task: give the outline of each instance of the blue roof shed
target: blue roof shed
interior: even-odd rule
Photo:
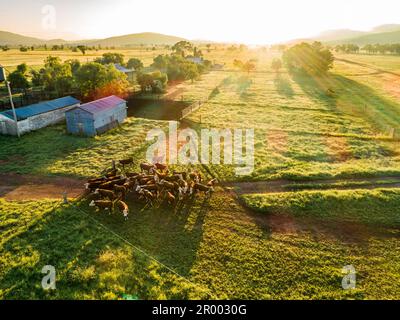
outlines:
[[[70,96],[65,97],[49,101],[39,103],[15,109],[18,121],[23,120],[44,113],[52,111],[75,105],[80,103],[80,101]],[[7,111],[1,112],[1,114],[11,119],[14,119],[12,110],[5,110]]]
[[[102,133],[117,126],[124,121],[127,116],[127,108],[125,100],[113,95],[111,96],[78,106],[66,112],[67,129],[69,133],[91,136]]]

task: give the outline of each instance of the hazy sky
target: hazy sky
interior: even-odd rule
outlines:
[[[180,36],[190,39],[204,39],[218,41],[230,41],[259,44],[276,42],[315,35],[321,31],[340,28],[366,30],[381,24],[400,23],[400,0],[219,0],[79,0],[0,0],[0,30],[9,31],[42,38],[102,38],[117,35],[150,31]]]

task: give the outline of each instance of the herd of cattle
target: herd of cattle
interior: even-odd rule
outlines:
[[[85,186],[89,193],[87,198],[91,200],[89,206],[94,207],[98,210],[107,210],[111,213],[117,208],[127,220],[129,213],[129,207],[126,202],[127,197],[131,197],[136,200],[145,202],[145,207],[166,202],[171,205],[175,205],[180,201],[184,201],[199,192],[201,192],[209,196],[214,192],[214,186],[218,183],[217,179],[213,179],[204,184],[202,174],[196,171],[190,172],[178,172],[174,171],[170,172],[167,165],[159,163],[152,164],[148,163],[140,163],[140,172],[129,172],[125,170],[125,166],[133,164],[133,159],[125,159],[119,161],[122,171],[114,166],[106,171],[101,177],[88,180]]]

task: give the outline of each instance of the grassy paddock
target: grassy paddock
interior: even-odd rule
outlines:
[[[0,227],[2,234],[0,245],[0,299],[122,299],[127,295],[142,299],[176,299],[209,297],[210,293],[203,288],[187,282],[166,269],[158,263],[131,247],[111,233],[96,224],[86,215],[72,207],[59,205],[56,201],[45,200],[37,202],[7,202],[0,199]],[[41,268],[50,264],[56,268],[56,290],[52,292],[41,289]]]
[[[0,200],[0,216],[2,235],[0,247],[0,298],[5,299],[72,299],[110,299],[123,298],[125,294],[144,299],[186,298],[291,299],[350,299],[399,298],[400,292],[399,282],[400,262],[397,252],[400,248],[400,244],[395,232],[382,236],[374,232],[356,241],[345,242],[335,230],[315,231],[315,225],[321,225],[321,220],[309,221],[311,227],[288,231],[272,228],[265,215],[251,215],[226,194],[217,194],[208,202],[201,197],[187,207],[177,211],[167,207],[140,211],[141,206],[130,202],[131,214],[127,223],[120,214],[95,213],[85,202],[78,204],[88,215],[69,206],[53,207],[58,204],[52,201],[14,203]],[[196,285],[191,285],[133,249],[94,222],[92,218],[172,268]],[[57,291],[47,292],[41,289],[41,268],[48,264],[55,265],[57,272]],[[349,264],[354,265],[357,271],[357,289],[348,291],[341,289],[342,267]],[[358,215],[345,210],[351,210],[351,206],[341,206],[342,217]],[[385,194],[370,200],[383,206]],[[383,221],[393,220],[393,214]],[[328,218],[316,213],[322,219]],[[371,213],[367,219],[374,219]],[[390,209],[383,212],[390,214]]]
[[[5,172],[14,172],[24,174],[30,173],[35,174],[57,174],[80,177],[96,175],[110,165],[112,160],[133,156],[137,162],[141,159],[145,159],[145,154],[149,143],[145,141],[147,132],[156,127],[164,127],[165,123],[159,121],[129,118],[122,126],[97,137],[79,137],[67,134],[65,125],[52,126],[23,136],[19,139],[14,137],[0,136],[0,159],[2,163],[0,171]]]
[[[400,220],[398,214],[398,209],[400,205],[400,191],[397,189],[379,189],[375,190],[354,190],[314,191],[292,192],[276,194],[265,194],[243,195],[242,199],[248,207],[259,212],[266,213],[283,213],[297,216],[318,217],[343,221],[356,221],[374,225],[382,225],[392,227],[400,227]]]
[[[270,64],[276,53],[256,51],[232,52],[225,50],[213,50],[205,56],[213,61],[226,63],[224,71],[213,71],[203,75],[200,80],[193,82],[183,82],[170,90],[169,95],[178,89],[176,99],[188,101],[208,100],[203,106],[187,118],[196,130],[203,128],[255,128],[255,168],[251,176],[235,176],[233,165],[208,165],[208,171],[224,180],[267,180],[284,178],[293,180],[345,178],[400,175],[400,154],[399,141],[389,138],[390,129],[398,126],[400,119],[400,104],[375,83],[382,80],[379,75],[366,73],[363,66],[336,62],[332,74],[328,77],[313,79],[302,77],[292,77],[282,70],[278,75],[271,71]],[[22,137],[20,141],[9,137],[0,137],[2,147],[0,151],[1,171],[25,173],[61,174],[81,177],[96,174],[106,161],[123,156],[132,156],[136,159],[143,159],[147,144],[142,140],[146,132],[154,126],[166,127],[167,122],[138,119],[129,119],[122,127],[95,138],[81,138],[64,135],[65,125],[46,128]],[[248,74],[235,71],[232,65],[233,58],[257,58],[257,72]],[[139,50],[122,51],[125,55],[139,53]],[[157,54],[160,52],[144,51],[146,55]],[[327,89],[332,89],[335,94],[327,95]],[[160,106],[160,114],[164,113]]]

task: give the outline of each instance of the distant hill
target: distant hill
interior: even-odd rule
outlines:
[[[17,34],[9,32],[4,31],[0,31],[0,45],[9,45],[13,46],[18,45],[33,45],[44,44],[43,40],[31,37],[24,36]]]
[[[369,31],[362,31],[346,29],[329,30],[321,33],[317,36],[305,39],[295,39],[285,42],[285,44],[292,45],[301,42],[308,42],[319,41],[328,45],[349,44],[356,44],[360,46],[363,46],[367,44],[385,44],[400,43],[400,24],[387,24],[385,25],[378,26]]]
[[[112,46],[121,46],[138,45],[142,44],[147,45],[171,45],[186,39],[178,37],[156,33],[141,33],[112,37],[104,39],[69,41],[61,39],[45,40],[4,31],[0,31],[0,45],[6,45],[13,46],[24,45],[28,46],[33,45],[38,45],[71,44],[71,45],[78,44]]]
[[[356,44],[361,46],[368,44],[383,44],[400,43],[400,24],[387,24],[385,25],[378,26],[369,31],[361,31],[345,29],[342,29],[326,31],[318,35],[305,41],[319,41],[330,45],[345,44]]]
[[[372,32],[377,33],[382,33],[391,32],[400,31],[400,24],[385,24],[387,25],[382,25],[374,28],[372,31]]]
[[[349,43],[356,44],[362,46],[368,44],[385,44],[400,43],[400,30],[398,31],[393,32],[375,33],[369,33],[369,34],[358,37],[334,41],[329,42],[329,44],[345,44]]]
[[[179,37],[155,33],[145,32],[147,33],[139,33],[120,36],[112,37],[104,39],[91,41],[88,42],[89,45],[114,46],[121,46],[138,45],[142,44],[147,45],[172,45],[176,43],[185,39]]]
[[[337,30],[331,30],[323,32],[321,34],[314,38],[314,40],[324,42],[339,41],[357,37],[363,36],[368,34],[368,32],[359,31],[347,29],[341,29]]]

